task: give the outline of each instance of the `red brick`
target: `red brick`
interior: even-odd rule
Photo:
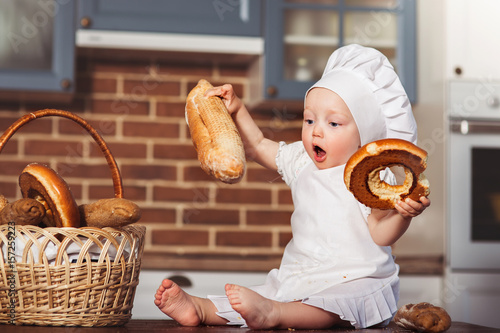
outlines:
[[[189,159],[193,160],[197,159],[197,154],[195,149],[191,143],[181,145],[171,145],[155,144],[154,149],[154,158],[167,159]]]
[[[278,203],[280,204],[284,204],[288,205],[289,204],[293,204],[292,195],[291,196],[291,191],[287,189],[288,190],[279,190],[278,193]]]
[[[82,186],[73,182],[69,182],[68,185],[73,196],[74,197],[77,204],[78,205],[82,203]]]
[[[79,77],[77,80],[77,89],[79,92],[92,93],[100,92],[105,93],[115,93],[117,88],[117,83],[116,79],[106,78],[107,79],[99,78],[91,78]]]
[[[301,128],[286,128],[280,129],[269,127],[260,127],[265,137],[271,140],[278,141],[293,142],[301,140]]]
[[[44,109],[55,109],[68,111],[76,114],[81,116],[80,114],[85,110],[85,106],[86,98],[78,96],[74,96],[71,101],[71,103],[64,101],[59,101],[55,98],[50,100],[46,102],[35,101],[27,102],[25,106],[25,111],[28,113]]]
[[[19,187],[17,180],[13,182],[8,182],[6,181],[0,182],[0,186],[1,192],[0,194],[7,198],[13,198],[17,196],[20,192]]]
[[[147,152],[146,144],[138,143],[120,143],[114,142],[112,143],[108,143],[108,147],[115,159],[124,158],[146,158],[146,150]],[[93,145],[90,154],[90,156],[94,157],[98,157],[102,156],[104,160],[104,156],[101,150],[97,145]]]
[[[83,146],[81,142],[72,142],[56,140],[27,140],[25,143],[25,151],[26,155],[35,155],[58,156],[65,156],[69,159],[77,157],[82,157],[83,150]]]
[[[98,62],[90,63],[89,66],[88,71],[95,72],[109,73],[126,74],[140,74],[149,75],[149,71],[151,66],[149,62],[114,62],[101,60]]]
[[[179,125],[177,124],[166,123],[146,122],[129,122],[125,121],[123,125],[123,134],[128,137],[147,137],[170,138],[179,138]]]
[[[229,210],[211,209],[199,208],[196,207],[184,210],[183,217],[183,222],[186,224],[192,224],[215,225],[237,225],[239,222],[239,212],[236,210]]]
[[[143,186],[127,186],[127,184],[126,180],[124,180],[123,189],[124,194],[124,198],[134,201],[145,201],[146,199],[146,188]]]
[[[109,114],[115,117],[130,115],[149,115],[149,102],[141,101],[130,99],[117,99],[115,100],[92,100],[91,107],[92,113],[97,114]],[[104,122],[111,120],[109,119],[103,119]]]
[[[100,199],[111,198],[115,197],[114,188],[111,179],[107,180],[103,180],[103,182],[99,185],[93,185],[89,186],[88,191],[89,200],[94,201],[96,201]]]
[[[12,117],[8,116],[10,117],[0,117],[0,130],[2,133],[10,126],[16,121],[17,121],[19,117]]]
[[[0,164],[0,174],[5,176],[7,175],[11,176],[13,175],[17,177],[22,173],[22,171],[29,163],[34,162],[32,158],[28,160],[14,161],[8,161],[2,160]],[[48,165],[50,165],[49,164],[48,160],[44,157],[44,158],[39,159],[35,162],[42,163]],[[0,161],[1,159],[1,154],[0,156]]]
[[[187,75],[200,77],[201,78],[206,78],[212,76],[212,70],[211,66],[209,66],[202,64],[196,64],[191,62],[188,64],[181,64],[175,63],[177,64],[167,63],[159,63],[157,69],[159,74],[164,75],[176,75],[187,76]]]
[[[18,141],[12,137],[5,143],[1,151],[0,157],[1,159],[1,156],[10,155],[17,155],[19,151],[18,150]]]
[[[21,101],[8,100],[4,100],[3,98],[1,99],[0,100],[0,111],[19,111],[21,108]]]
[[[142,213],[140,223],[152,223],[167,224],[171,224],[175,223],[176,217],[176,213],[175,209],[165,208],[161,208],[141,207],[141,211]]]
[[[209,190],[206,188],[189,188],[191,189],[184,188],[172,187],[154,186],[153,197],[154,201],[181,202],[204,203],[208,202],[209,198]]]
[[[160,117],[172,117],[185,118],[185,103],[173,103],[161,102],[157,102],[156,109],[156,115]]]
[[[227,66],[221,65],[219,69],[220,75],[224,77],[225,76],[231,76],[233,77],[238,76],[244,78],[248,77],[248,67],[246,66]]]
[[[109,181],[105,181],[106,183],[102,185],[95,185],[89,186],[89,198],[92,200],[97,200],[107,198],[111,198],[115,197],[114,188],[111,179]],[[122,185],[124,198],[135,202],[142,201],[146,201],[146,190],[144,187],[134,186],[126,186],[126,180],[124,180]]]
[[[155,230],[152,234],[152,241],[153,245],[172,245],[193,246],[208,245],[209,236],[207,231],[181,230]]]
[[[126,178],[131,179],[151,180],[152,179],[171,180],[175,180],[177,171],[175,166],[170,166],[153,165],[145,164],[139,165],[131,164],[125,164],[121,166],[121,173],[124,179]]]
[[[91,121],[92,120],[85,120],[93,129],[97,131],[100,136],[105,140],[108,137],[116,135],[116,123],[115,119],[106,119],[102,118],[104,119]],[[72,121],[63,119],[59,123],[59,127],[58,129],[59,133],[64,134],[76,135],[84,137],[87,136],[91,138],[89,133],[82,127],[76,123]]]
[[[216,246],[225,246],[248,247],[270,247],[272,244],[272,237],[271,233],[267,232],[236,231],[219,231],[216,235]]]
[[[245,188],[217,188],[216,201],[222,203],[240,203],[263,204],[271,204],[271,194],[270,190],[251,189]]]
[[[31,133],[50,134],[52,131],[52,123],[51,119],[45,118],[38,119],[32,120],[31,121],[23,125],[17,132],[13,134],[12,138],[15,138],[16,135],[24,133]],[[6,130],[15,122],[22,116],[16,117],[0,118],[0,127],[2,134]]]
[[[140,81],[138,80],[125,80],[123,89],[125,94],[129,95],[133,98],[138,99],[144,98],[147,96],[159,95],[162,96],[180,96],[180,91],[181,91],[179,82],[162,82],[151,80]]]
[[[247,173],[247,180],[251,182],[277,183],[283,183],[283,181],[280,175],[275,171],[271,170],[262,167],[258,167],[256,168],[247,168],[246,175]]]
[[[279,246],[281,247],[285,247],[292,238],[292,233],[290,232],[280,232],[279,235]]]
[[[184,181],[215,181],[215,179],[203,171],[200,166],[193,166],[189,167],[185,167],[184,170]]]
[[[266,211],[261,210],[257,211],[247,211],[247,224],[250,225],[290,225],[291,212],[283,211],[270,210]]]
[[[103,157],[103,164],[93,164],[69,163],[58,163],[56,167],[57,171],[62,177],[81,178],[87,179],[98,178],[106,178],[111,179],[111,172]]]

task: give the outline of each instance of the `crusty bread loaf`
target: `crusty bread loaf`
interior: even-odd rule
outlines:
[[[123,198],[108,198],[106,199],[101,199],[95,202],[88,204],[83,204],[79,206],[80,214],[80,221],[82,226],[99,227],[97,228],[110,227],[120,227],[137,222],[141,216],[141,211],[138,205],[131,201]]]
[[[392,209],[398,200],[403,200],[408,197],[414,200],[418,201],[420,197],[430,195],[429,183],[422,172],[426,169],[427,154],[426,151],[407,141],[399,139],[384,139],[369,143],[362,147],[355,153],[351,157],[346,164],[344,175],[344,181],[347,187],[360,202],[371,208],[386,209]],[[400,166],[404,168],[406,177],[403,185],[390,185],[380,180],[380,171],[393,166]]]
[[[0,210],[0,225],[3,224],[14,223],[17,225],[32,225],[37,226],[42,220],[45,215],[45,208],[41,203],[34,199],[28,198],[23,198],[15,201],[11,203],[6,203]]]
[[[202,79],[198,83],[196,87],[192,89],[187,98],[186,107],[186,117],[193,143],[198,155],[198,159],[202,168],[205,172],[226,183],[235,183],[241,180],[244,174],[246,166],[245,155],[242,140],[236,127],[222,100],[218,97],[214,96],[208,98],[204,96],[206,91],[213,86],[207,81]]]
[[[19,183],[23,197],[36,199],[44,206],[46,213],[42,221],[46,226],[69,227],[80,227],[80,217],[77,204],[69,187],[65,181],[51,168],[42,164],[35,163],[31,163],[24,169],[19,178]]]
[[[394,321],[397,325],[406,329],[414,330],[420,332],[424,332],[437,333],[445,331],[451,326],[451,319],[448,313],[443,308],[435,306],[426,302],[415,304],[408,304],[401,307],[397,312],[394,318]]]

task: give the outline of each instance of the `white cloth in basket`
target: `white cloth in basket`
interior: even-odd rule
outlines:
[[[41,235],[37,240],[38,244],[34,243],[30,246],[28,260],[33,260],[34,265],[42,263],[40,259],[45,256],[49,265],[55,265],[58,254],[58,246],[53,241],[47,240],[46,236]],[[29,241],[28,235],[17,234],[14,242],[7,244],[2,244],[2,251],[5,261],[12,262],[12,255],[14,256],[16,262],[23,262],[23,257],[25,248]],[[79,242],[75,241],[71,241],[66,248],[66,253],[70,264],[71,263],[76,263],[82,251],[82,246],[88,241],[88,237],[78,236]],[[87,253],[92,261],[96,261],[101,257],[102,250],[98,244],[94,243],[88,247]],[[112,243],[110,245],[106,252],[109,257],[109,260],[114,261],[118,250]],[[131,250],[130,244],[128,242],[123,253],[126,261],[129,258]],[[124,236],[118,236],[116,239],[117,243],[120,244]],[[40,256],[40,248],[44,248],[44,255]],[[65,258],[63,257],[61,264],[66,264]],[[7,250],[7,246],[9,246],[9,251]],[[106,257],[104,261],[108,260]],[[86,262],[86,256],[84,260]],[[46,245],[41,245],[47,243]]]

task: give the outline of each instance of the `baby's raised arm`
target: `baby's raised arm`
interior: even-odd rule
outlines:
[[[250,114],[241,100],[234,92],[232,85],[226,83],[225,85],[212,88],[207,91],[205,96],[219,96],[223,101],[225,105],[232,117],[240,133],[244,146],[247,158],[255,161],[263,166],[272,170],[277,170],[275,159],[279,146],[277,142],[265,138],[262,132],[252,118]]]

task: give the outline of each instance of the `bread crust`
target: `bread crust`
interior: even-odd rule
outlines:
[[[45,209],[43,205],[35,199],[27,198],[23,198],[15,201],[11,203],[8,203],[0,209],[0,224],[7,224],[12,222],[18,225],[32,225],[37,226],[42,220],[45,215]]]
[[[101,199],[95,202],[88,204],[83,204],[79,206],[80,216],[80,222],[82,226],[86,226],[102,228],[107,227],[114,227],[116,228],[137,222],[141,216],[141,210],[138,205],[131,201],[123,198],[110,198],[106,199]]]
[[[392,209],[399,200],[403,200],[408,197],[414,200],[418,201],[421,196],[426,196],[430,194],[429,184],[423,173],[427,166],[427,152],[410,142],[399,139],[384,139],[369,143],[359,149],[351,157],[346,164],[344,175],[344,181],[347,187],[353,194],[357,200],[369,207],[380,209]],[[404,168],[406,177],[403,185],[390,185],[380,180],[379,172],[388,167],[399,166]]]
[[[245,173],[246,165],[245,155],[242,141],[235,124],[222,101],[219,97],[213,96],[208,98],[204,96],[206,91],[213,86],[207,81],[202,79],[198,82],[197,86],[192,89],[187,98],[186,105],[186,119],[189,127],[192,140],[202,169],[208,174],[225,183],[234,183],[239,182]]]
[[[42,164],[36,163],[31,163],[24,169],[19,178],[19,183],[23,197],[35,199],[44,205],[46,211],[45,216],[42,221],[46,226],[57,227],[80,227],[80,217],[78,207],[71,191],[67,183],[51,168]]]
[[[451,319],[448,313],[443,308],[435,306],[426,302],[422,302],[417,304],[407,304],[401,307],[397,312],[394,318],[394,322],[399,326],[408,329],[414,330],[420,332],[424,332],[437,333],[445,331],[451,327]]]

